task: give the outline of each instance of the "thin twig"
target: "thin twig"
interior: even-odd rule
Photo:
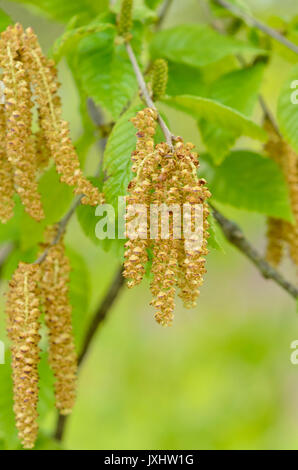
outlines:
[[[81,366],[89,351],[92,341],[98,330],[98,327],[102,324],[110,310],[116,299],[124,284],[124,278],[122,272],[122,266],[118,270],[105,296],[92,319],[87,331],[79,357],[78,362],[79,366]],[[57,421],[56,428],[54,436],[57,441],[62,441],[64,435],[65,429],[67,422],[67,416],[59,415]]]
[[[277,31],[263,23],[259,20],[253,17],[233,4],[225,0],[214,0],[214,2],[221,6],[232,13],[237,17],[242,19],[246,23],[252,25],[271,37],[282,44],[286,47],[291,50],[298,55],[298,46],[297,46]]]
[[[224,235],[228,241],[236,247],[248,258],[252,261],[265,279],[271,279],[279,285],[293,297],[296,299],[298,298],[298,289],[288,281],[266,261],[246,238],[240,227],[234,222],[228,219],[211,205],[214,217],[220,226]]]
[[[213,208],[214,215],[220,226],[226,238],[250,259],[255,265],[264,277],[272,280],[278,284],[292,296],[296,299],[298,296],[298,289],[288,281],[284,279],[282,275],[271,266],[267,262],[255,249],[248,241],[239,227],[233,222],[228,219],[217,210]],[[132,64],[143,95],[148,106],[152,107],[152,102],[143,77],[141,72],[138,66],[135,66],[136,60],[130,44],[128,44],[127,47]],[[167,127],[165,131],[163,130],[165,137],[172,136],[170,131]],[[154,104],[154,109],[158,112]]]
[[[163,4],[159,12],[159,16],[155,26],[155,30],[157,31],[162,28],[160,27],[162,26],[170,8],[173,2],[173,0],[166,0]]]
[[[173,143],[174,135],[170,131],[168,127],[162,117],[160,116],[147,88],[145,80],[139,66],[135,55],[130,43],[128,41],[126,44],[126,49],[136,77],[141,93],[145,102],[146,102],[147,106],[153,109],[157,112],[158,116],[158,121],[163,132],[167,143],[173,149]]]
[[[69,210],[61,220],[58,224],[58,229],[57,233],[55,237],[52,241],[49,247],[47,247],[44,251],[33,264],[41,264],[46,258],[49,252],[50,248],[56,245],[61,239],[66,229],[67,225],[70,220],[76,209],[80,204],[82,199],[85,196],[81,195],[74,200],[72,205]]]

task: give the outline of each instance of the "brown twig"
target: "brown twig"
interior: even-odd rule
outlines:
[[[102,324],[114,303],[124,284],[124,278],[122,274],[122,266],[118,270],[104,298],[100,304],[88,328],[79,357],[78,362],[79,366],[81,366],[90,348],[92,341],[98,330],[98,327]],[[59,415],[57,421],[56,428],[54,436],[57,441],[62,441],[64,435],[65,429],[67,422],[67,416]]]
[[[155,26],[155,30],[157,31],[162,28],[160,27],[162,26],[170,8],[173,2],[173,0],[166,0],[161,7],[160,11],[159,12],[159,16]]]
[[[259,20],[253,17],[233,4],[225,0],[212,0],[217,4],[221,6],[230,12],[237,17],[242,19],[246,23],[252,25],[282,44],[286,47],[291,50],[298,55],[298,46],[289,40],[277,31],[263,23]]]
[[[296,299],[298,298],[298,289],[288,281],[264,259],[247,239],[239,226],[234,222],[228,219],[215,208],[211,205],[214,217],[220,226],[226,239],[237,248],[248,258],[252,261],[265,279],[270,279],[275,282],[293,297]]]
[[[48,254],[51,247],[56,245],[60,240],[64,233],[66,229],[67,225],[70,220],[76,209],[80,204],[83,197],[83,195],[80,196],[74,200],[69,210],[61,220],[58,224],[58,229],[57,233],[55,237],[52,241],[49,247],[44,250],[44,251],[37,259],[33,264],[41,264],[46,258]]]

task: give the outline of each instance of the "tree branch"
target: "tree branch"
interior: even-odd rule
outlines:
[[[76,209],[80,204],[83,197],[83,195],[81,195],[73,201],[73,203],[68,211],[58,224],[58,229],[57,233],[55,237],[52,241],[49,247],[45,249],[43,253],[37,259],[33,264],[41,264],[46,258],[48,254],[51,247],[56,245],[60,240],[64,233],[66,229],[67,225],[70,220]]]
[[[286,38],[281,34],[275,30],[253,17],[236,6],[236,5],[232,4],[225,0],[212,0],[217,4],[221,6],[230,12],[237,17],[242,19],[246,23],[252,25],[271,37],[282,44],[286,47],[291,50],[298,55],[298,47],[292,42]]]
[[[172,149],[173,147],[172,142],[175,136],[171,132],[166,124],[160,115],[151,97],[147,87],[146,83],[139,66],[135,55],[130,43],[126,41],[126,49],[131,63],[141,92],[144,100],[146,102],[147,106],[153,109],[157,112],[158,116],[158,121],[163,132],[167,143]]]
[[[102,324],[114,303],[124,284],[124,278],[122,274],[122,266],[118,270],[104,298],[100,304],[93,318],[92,319],[87,331],[80,354],[79,353],[78,365],[81,366],[88,353],[93,339],[97,331],[99,326]],[[56,428],[54,436],[56,440],[61,441],[63,438],[68,417],[59,414],[57,421]]]
[[[173,2],[173,0],[166,0],[163,4],[160,10],[158,20],[156,24],[155,30],[159,30],[163,24],[164,21]]]
[[[210,204],[212,208],[214,217],[220,226],[226,239],[237,248],[248,258],[252,261],[265,279],[271,279],[279,285],[295,299],[298,299],[298,289],[288,281],[265,260],[245,237],[240,227],[234,222],[228,219]]]
[[[233,222],[229,220],[217,210],[213,208],[214,216],[218,222],[226,238],[250,259],[265,278],[273,280],[296,299],[298,296],[298,289],[289,282],[283,278],[281,274],[276,271],[273,267],[269,265],[265,259],[261,257],[252,245],[247,240],[239,227]],[[151,99],[144,79],[136,60],[134,53],[130,44],[127,44],[126,47],[141,90],[147,106],[152,107],[158,112],[158,111]],[[167,126],[165,130],[162,127],[165,137],[173,136]]]
[[[88,328],[83,344],[81,352],[79,356],[78,363],[80,365],[82,364],[89,350],[92,341],[96,333],[99,326],[105,319],[109,311],[117,297],[120,291],[124,285],[125,281],[123,274],[123,270],[122,266],[118,270],[105,296],[95,314]]]

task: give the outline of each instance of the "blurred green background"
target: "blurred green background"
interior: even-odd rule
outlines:
[[[290,363],[290,343],[298,337],[298,323],[293,300],[273,283],[264,280],[250,263],[223,240],[225,252],[212,251],[208,257],[208,272],[197,309],[185,311],[178,301],[174,325],[171,329],[164,329],[154,323],[147,280],[132,291],[124,290],[98,333],[80,373],[77,404],[69,420],[63,447],[70,449],[298,449],[298,367]],[[90,272],[91,314],[99,303],[118,266],[117,258],[93,245],[82,233],[77,221],[73,220],[68,229],[67,243],[70,248],[81,254]],[[1,1],[1,8],[25,26],[32,26],[38,35],[45,52],[63,31],[63,26],[49,21],[9,1]],[[76,91],[66,65],[62,63],[60,70],[65,118],[70,120],[73,138],[80,136],[81,128]],[[203,0],[175,1],[165,25],[171,25],[183,22],[203,22],[207,18]],[[263,217],[238,211],[225,207],[224,211],[240,223],[252,241],[262,250],[264,246],[265,223]],[[267,72],[264,90],[273,110],[280,87],[290,68],[290,64],[277,57]],[[293,1],[256,1],[250,2],[255,13],[262,19],[274,14],[285,15],[298,9]],[[167,110],[172,129],[201,145],[198,133],[192,121],[183,114]],[[46,416],[42,423],[44,434],[51,434],[57,414],[52,410]],[[3,307],[3,295],[1,299],[0,338],[6,341]],[[87,170],[93,167],[98,155],[94,151],[89,155]],[[282,268],[289,278],[295,276],[286,262]],[[9,448],[17,446],[13,429]],[[40,447],[54,448],[55,444],[43,443],[41,438]],[[5,291],[6,283],[2,281],[1,292]],[[5,384],[1,384],[1,393],[5,393]],[[87,280],[82,280],[83,289]]]

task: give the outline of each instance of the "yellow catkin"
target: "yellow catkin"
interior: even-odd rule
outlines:
[[[190,143],[184,144],[181,140],[176,143],[175,150],[179,164],[179,180],[182,187],[183,195],[183,204],[187,204],[191,207],[197,205],[202,205],[203,211],[202,244],[196,245],[198,235],[194,234],[193,247],[185,244],[185,240],[183,240],[183,247],[181,243],[179,258],[179,280],[180,296],[186,308],[193,308],[196,304],[196,300],[200,293],[199,288],[203,282],[203,277],[206,272],[205,263],[205,257],[208,253],[208,230],[209,226],[208,219],[209,213],[207,201],[211,195],[206,186],[206,180],[198,178],[197,171],[199,166],[198,155],[193,150],[194,146]],[[193,221],[191,223],[192,232],[194,230]]]
[[[269,217],[267,221],[267,241],[266,258],[269,263],[276,267],[279,265],[283,257],[285,232],[286,225],[284,221],[280,219],[273,218]]]
[[[152,170],[152,159],[154,159],[154,137],[156,129],[156,112],[148,108],[139,112],[137,116],[131,120],[138,129],[136,150],[132,155],[132,160],[133,164],[132,169],[137,175],[131,182],[128,189],[129,195],[126,201],[128,207],[137,204],[144,204],[147,209],[150,203],[150,197]],[[134,240],[128,240],[125,246],[124,276],[129,280],[128,286],[133,287],[141,282],[145,273],[145,265],[148,259],[148,253],[149,241],[147,238],[147,219],[143,227],[137,227],[139,233],[144,233],[144,238],[139,237]],[[126,222],[131,222],[135,216],[130,217],[129,211],[126,217]],[[150,166],[150,174],[145,173],[148,165]]]
[[[152,86],[153,100],[156,101],[162,99],[166,93],[167,84],[168,80],[168,65],[165,59],[156,59],[153,65],[152,76]]]
[[[83,194],[82,203],[95,206],[103,202],[103,197],[95,187],[83,175],[78,157],[70,137],[69,124],[61,119],[61,102],[58,94],[59,84],[57,78],[57,71],[54,61],[47,59],[43,54],[36,36],[31,28],[28,28],[23,36],[23,40],[21,56],[30,77],[31,82],[35,90],[38,107],[39,119],[41,127],[46,143],[55,162],[56,168],[62,182],[75,187],[75,194]]]
[[[4,104],[0,104],[0,222],[5,223],[13,216],[14,202],[13,198],[14,192],[14,186],[13,171],[11,163],[7,159],[5,139],[5,128],[6,128]]]
[[[23,63],[19,58],[21,27],[18,25],[14,27],[9,27],[1,34],[0,49],[0,65],[3,70],[3,83],[5,87],[6,139],[6,151],[8,160],[13,168],[14,182],[15,187],[28,214],[38,221],[44,218],[44,212],[41,204],[41,200],[36,179],[36,169],[33,144],[31,134],[32,119],[31,110],[33,105],[31,97],[31,89],[28,76]]]
[[[287,158],[287,162],[288,166],[287,171],[287,181],[288,183],[292,210],[295,222],[294,224],[290,224],[290,228],[288,238],[289,247],[290,255],[292,259],[296,266],[298,266],[298,178],[297,159],[297,155],[288,145]]]
[[[122,0],[121,9],[118,18],[118,31],[119,35],[124,37],[125,39],[129,39],[131,36],[131,31],[133,22],[132,21],[132,16],[133,0]]]
[[[40,172],[46,168],[49,164],[50,160],[51,157],[50,152],[47,146],[45,138],[43,131],[40,129],[34,133],[33,138],[35,150],[36,166],[38,171]]]
[[[76,393],[77,360],[72,329],[72,309],[69,300],[69,282],[70,264],[65,252],[63,240],[61,239],[58,243],[50,248],[47,256],[42,265],[42,275],[41,286],[43,298],[43,304],[45,312],[45,321],[48,329],[49,341],[49,361],[55,377],[55,390],[56,406],[59,410],[61,414],[66,415],[70,413],[75,403]],[[56,226],[47,230],[46,237],[46,243],[43,248],[48,247],[50,242],[54,239],[57,230]]]
[[[128,287],[132,287],[142,280],[145,270],[145,264],[148,260],[148,251],[150,250],[153,258],[151,271],[152,277],[150,287],[153,298],[151,304],[156,309],[155,318],[157,322],[164,326],[172,325],[175,302],[176,287],[180,289],[180,295],[186,307],[193,307],[199,294],[199,288],[202,283],[205,272],[205,257],[208,252],[207,245],[209,224],[208,219],[209,214],[207,201],[210,196],[205,180],[201,179],[197,176],[198,162],[198,155],[193,151],[194,145],[184,143],[181,138],[177,140],[173,151],[165,142],[154,146],[153,138],[156,126],[156,112],[148,108],[138,113],[132,121],[138,130],[136,151],[132,153],[133,169],[137,176],[130,183],[128,188],[129,196],[126,200],[131,204],[143,204],[147,210],[154,205],[158,210],[165,206],[169,212],[169,233],[165,238],[161,221],[158,221],[154,238],[147,218],[137,238],[130,238],[126,244],[124,276],[129,279]],[[193,213],[190,213],[191,235],[188,245],[184,238],[181,223],[170,209],[179,210],[182,218],[184,203],[194,209],[198,204],[202,209],[202,226],[199,233],[195,230]],[[132,217],[128,212],[127,216],[129,223]],[[181,235],[176,233],[178,227],[181,231]],[[201,237],[203,243],[198,243]]]
[[[292,149],[281,137],[275,130],[270,122],[266,119],[264,126],[269,135],[269,138],[264,148],[269,157],[273,159],[280,167],[288,184],[291,206],[294,219],[294,224],[280,220],[278,224],[280,228],[277,228],[277,221],[273,222],[268,221],[268,227],[267,260],[273,262],[277,266],[280,262],[283,254],[277,253],[277,246],[281,252],[281,247],[285,241],[288,245],[290,256],[297,267],[298,265],[298,178],[297,155]]]
[[[39,329],[40,325],[39,320],[40,315],[38,282],[40,277],[40,270],[39,266],[20,263],[9,284],[9,290],[7,296],[6,310],[8,327],[8,334],[12,344],[12,366],[14,398],[14,411],[16,419],[16,424],[21,442],[25,448],[33,448],[37,436],[38,428],[37,420],[38,386],[38,367],[40,350],[38,345],[40,340]]]

